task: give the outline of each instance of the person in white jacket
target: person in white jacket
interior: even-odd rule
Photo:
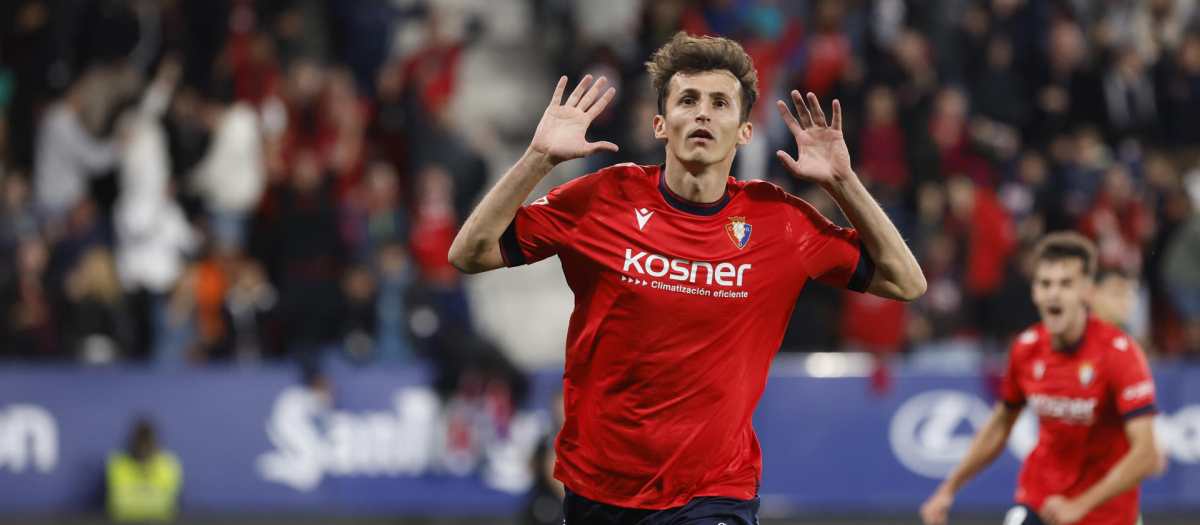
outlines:
[[[172,92],[179,76],[179,64],[168,58],[147,88],[140,103],[120,118],[119,131],[121,136],[119,180],[121,189],[113,209],[118,275],[127,292],[142,299],[144,311],[135,316],[142,320],[149,318],[149,334],[142,334],[142,345],[149,345],[155,359],[161,363],[179,363],[190,341],[186,320],[172,318],[167,311],[169,298],[187,265],[186,256],[197,249],[201,241],[173,196],[170,178],[171,165],[167,137],[160,120],[170,104]]]
[[[258,204],[266,184],[266,172],[258,114],[249,104],[238,102],[228,106],[217,102],[209,102],[206,112],[212,135],[208,151],[191,174],[189,181],[190,189],[199,195],[207,211],[215,240],[223,248],[241,248],[245,237],[247,216],[253,212]]]
[[[85,88],[82,81],[76,81],[66,92],[62,98],[47,108],[37,131],[33,181],[35,200],[39,213],[52,222],[61,219],[83,199],[87,196],[89,180],[112,168],[116,162],[117,150],[110,141],[99,139],[87,130],[81,116],[84,104]]]

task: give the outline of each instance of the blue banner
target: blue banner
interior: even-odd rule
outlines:
[[[509,417],[489,408],[488,398],[442,401],[431,389],[426,369],[376,368],[332,371],[330,396],[301,386],[298,372],[288,367],[170,371],[129,368],[21,367],[0,368],[0,514],[65,512],[98,507],[102,501],[104,462],[109,451],[125,448],[131,424],[142,415],[155,421],[163,445],[179,457],[184,468],[183,512],[212,513],[322,513],[503,515],[519,509],[531,482],[530,456],[552,426],[547,404],[561,382],[561,369],[535,374],[531,406]],[[812,377],[776,367],[754,419],[765,459],[761,490],[764,516],[809,512],[913,512],[963,455],[975,430],[986,420],[992,401],[985,377],[910,375],[899,369],[888,395],[876,395],[863,377]],[[1143,485],[1146,509],[1168,512],[1200,509],[1200,366],[1155,368],[1160,408],[1155,429],[1172,462],[1166,475]],[[1010,505],[1020,461],[1037,440],[1036,420],[1024,414],[1015,428],[1007,453],[966,488],[955,504],[959,510],[993,510]]]

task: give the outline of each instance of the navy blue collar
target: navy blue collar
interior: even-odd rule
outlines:
[[[660,191],[668,205],[677,210],[687,213],[700,216],[713,216],[719,214],[731,199],[731,193],[727,187],[720,200],[712,203],[697,203],[684,199],[676,194],[666,185],[665,178],[665,165],[659,165],[659,182],[658,186]]]

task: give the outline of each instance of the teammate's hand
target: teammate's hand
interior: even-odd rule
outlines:
[[[808,105],[798,91],[792,90],[791,96],[796,107],[800,120],[793,115],[784,101],[777,101],[777,107],[788,128],[796,139],[799,154],[795,160],[788,154],[781,150],[777,151],[777,155],[782,161],[785,167],[796,177],[820,184],[833,182],[839,178],[852,176],[850,158],[842,130],[842,114],[839,101],[834,99],[832,106],[833,115],[831,124],[827,124],[825,116],[814,93],[808,93]]]
[[[605,77],[601,77],[588,89],[593,77],[587,74],[563,104],[562,99],[567,82],[567,77],[562,77],[558,82],[551,101],[538,125],[529,148],[533,151],[545,155],[550,162],[557,164],[567,160],[589,156],[600,151],[617,151],[618,147],[610,142],[588,143],[585,137],[586,130],[591,123],[607,105],[616,93],[615,88],[610,88],[599,96],[607,81]]]
[[[953,503],[954,499],[954,495],[942,490],[938,490],[921,506],[920,511],[921,518],[926,525],[946,525],[948,513]]]
[[[1039,513],[1042,520],[1048,525],[1068,525],[1078,522],[1087,514],[1087,510],[1077,503],[1060,495],[1053,495],[1046,499]]]

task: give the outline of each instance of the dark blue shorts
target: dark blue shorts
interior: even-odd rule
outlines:
[[[683,506],[661,510],[635,509],[601,503],[573,493],[568,488],[563,504],[566,525],[758,525],[757,513],[760,503],[759,497],[749,500],[726,497],[696,497]]]

